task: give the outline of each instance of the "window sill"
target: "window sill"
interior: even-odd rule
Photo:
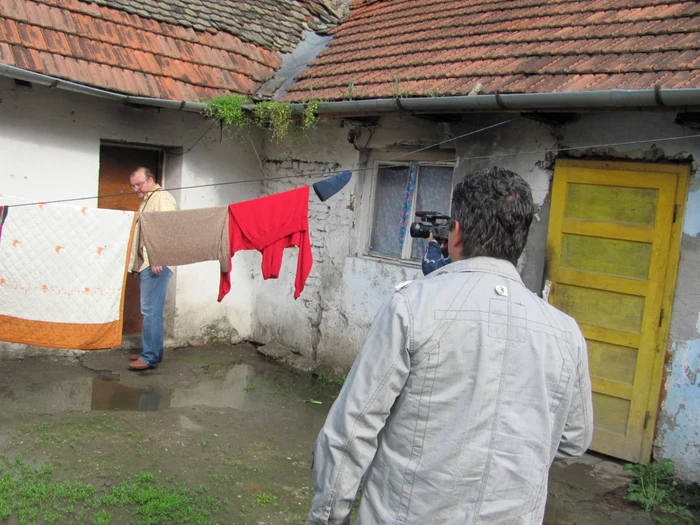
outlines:
[[[421,262],[418,260],[403,260],[377,254],[369,252],[371,253],[358,254],[358,258],[370,261],[389,264],[402,267],[414,269],[421,270]]]

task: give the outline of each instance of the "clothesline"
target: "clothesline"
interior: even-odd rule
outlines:
[[[471,160],[480,160],[522,156],[527,155],[554,153],[609,147],[681,140],[700,138],[700,134],[694,134],[670,137],[661,137],[629,141],[600,143],[551,149],[542,149],[499,154],[468,156],[463,156],[456,159],[458,163]],[[196,189],[269,181],[297,179],[305,179],[313,177],[329,177],[348,170],[353,173],[359,173],[367,171],[374,171],[375,167],[366,167],[338,170],[313,172],[296,175],[288,175],[263,179],[255,178],[241,180],[166,188],[168,192]],[[405,153],[393,158],[383,161],[387,163],[396,161],[432,148],[504,125],[517,119],[513,118],[482,128],[427,146]],[[24,203],[11,206],[17,207],[34,205],[83,201],[87,200],[122,197],[132,192],[119,192],[121,193],[86,197],[81,197]],[[389,167],[378,167],[383,170]]]
[[[368,170],[370,168],[357,168],[349,170],[314,172],[301,175],[291,175],[261,179],[257,178],[252,179],[195,185],[167,188],[168,192],[183,190],[222,186],[255,182],[281,180],[285,180],[297,178],[307,178],[315,176],[324,176],[326,177],[338,174],[344,171],[359,172]],[[407,153],[402,154],[384,162],[392,162],[416,153],[476,134],[504,125],[517,119],[513,118],[475,130],[466,133]],[[134,194],[137,192],[125,192],[121,191],[120,193],[87,197],[70,198],[21,204],[14,206],[25,206],[41,204],[49,204],[80,201],[87,200],[122,197],[130,193]],[[241,170],[247,174],[248,172]]]
[[[285,248],[298,247],[294,299],[301,295],[313,263],[308,223],[310,186],[306,186],[226,206],[161,213],[157,210],[140,212],[138,222],[135,212],[71,206],[34,206],[13,211],[4,225],[9,238],[0,243],[0,265],[2,269],[0,341],[51,347],[86,349],[108,348],[121,345],[125,275],[126,271],[140,272],[143,264],[154,266],[177,266],[213,260],[220,262],[218,302],[231,290],[230,259],[241,250],[255,250],[262,254],[262,279],[279,278]],[[317,182],[323,189],[314,188],[321,202],[333,195],[350,179],[350,173]],[[5,203],[23,200],[3,195],[0,199],[0,218],[6,218]]]
[[[124,275],[127,267],[125,259],[134,225],[135,213],[74,206],[35,206],[18,210],[4,225],[12,241],[0,244],[1,258],[5,268],[0,329],[0,339],[17,343],[90,349],[116,346],[121,341]],[[301,294],[312,263],[308,224],[309,184],[300,188],[215,209],[179,211],[182,227],[169,219],[160,231],[148,237],[140,230],[152,264],[169,266],[220,259],[223,246],[226,263],[239,250],[257,250],[263,254],[262,272],[265,279],[278,277],[285,247],[299,246],[294,298]],[[228,268],[221,266],[218,301],[223,298],[231,287]],[[5,217],[7,207],[36,205],[7,197],[0,199],[0,217]],[[221,212],[220,228],[208,237],[197,232],[214,230],[214,221],[203,214]],[[209,187],[244,182],[244,180],[174,188],[168,190]],[[586,148],[652,142],[650,139],[595,145]],[[448,140],[453,140],[511,122],[512,119]],[[657,142],[700,137],[696,135],[652,139]],[[476,157],[463,156],[458,162],[474,158],[504,157],[508,154]],[[350,178],[350,174],[364,169],[345,170],[344,185]],[[153,244],[154,238],[163,238],[165,249]],[[407,186],[405,202],[412,199],[412,188]],[[26,272],[27,267],[36,270],[38,260],[43,271]],[[585,147],[580,146],[547,151],[568,151]],[[513,153],[513,155],[540,153],[535,151]],[[292,179],[294,175],[265,180]],[[412,161],[410,169],[415,170],[418,163]],[[315,186],[325,184],[326,180],[314,182]],[[194,246],[193,239],[205,244]],[[74,330],[75,325],[85,326],[80,330]],[[343,171],[332,178],[344,177]],[[318,172],[327,178],[330,172]],[[184,262],[181,257],[195,257]],[[406,207],[403,222],[408,220]],[[416,179],[409,176],[408,185]],[[326,199],[316,190],[320,200]],[[308,173],[297,177],[310,178]],[[407,153],[392,160],[411,155]]]

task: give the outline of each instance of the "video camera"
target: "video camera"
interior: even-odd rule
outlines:
[[[423,238],[427,239],[431,233],[437,242],[441,244],[447,241],[449,233],[449,225],[450,217],[441,213],[433,211],[417,211],[416,215],[421,221],[412,223],[409,231],[412,238]]]

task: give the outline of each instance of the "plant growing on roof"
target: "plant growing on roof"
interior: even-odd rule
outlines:
[[[254,102],[251,98],[240,95],[226,95],[206,101],[206,107],[203,113],[206,117],[216,118],[221,121],[224,126],[239,129],[252,125],[271,130],[273,140],[280,143],[286,139],[293,124],[292,111],[292,106],[289,102],[277,101],[270,101]],[[311,129],[317,122],[320,99],[311,99],[307,103],[298,126],[304,131]]]
[[[252,100],[248,97],[240,95],[225,95],[207,101],[207,106],[204,112],[205,116],[220,119],[225,125],[240,128],[250,125],[251,121],[246,110],[246,106],[252,104]]]
[[[344,99],[348,100],[352,100],[353,98],[353,93],[355,85],[354,81],[350,81],[348,85],[346,90],[344,90],[340,89]]]
[[[313,99],[308,101],[303,113],[301,122],[301,126],[304,131],[307,131],[313,127],[316,123],[318,119],[318,111],[319,105],[321,101],[318,99]]]
[[[409,94],[401,88],[401,80],[397,73],[393,77],[394,88],[393,89],[393,98],[406,98]]]
[[[271,129],[273,141],[281,142],[285,140],[288,135],[292,120],[292,109],[289,103],[278,101],[263,101],[255,105],[253,112],[255,119],[255,123],[260,127]]]

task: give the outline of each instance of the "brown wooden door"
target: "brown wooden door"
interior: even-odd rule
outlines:
[[[98,195],[98,208],[134,211],[138,210],[140,202],[129,186],[129,176],[139,166],[147,167],[154,173],[159,173],[160,151],[109,145],[102,145],[100,149],[100,165]],[[138,277],[129,273],[127,278],[123,317],[123,335],[129,335],[140,334],[142,326],[142,317],[140,311],[140,301]]]

